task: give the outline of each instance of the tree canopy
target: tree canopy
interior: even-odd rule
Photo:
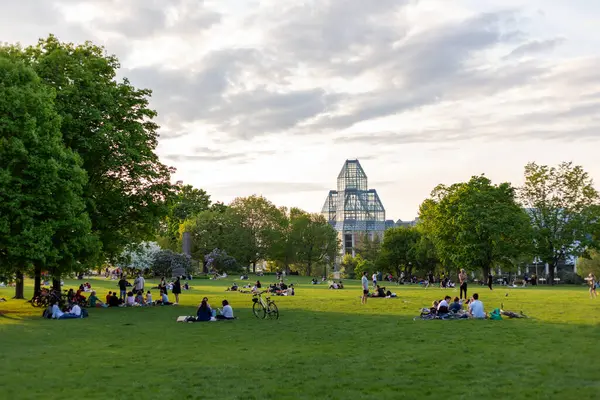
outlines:
[[[42,83],[57,93],[53,103],[61,121],[60,130],[65,146],[77,154],[88,177],[83,192],[87,212],[91,219],[93,233],[101,240],[103,256],[115,259],[126,245],[149,238],[156,231],[160,220],[166,216],[168,202],[174,193],[174,188],[170,181],[171,170],[160,162],[155,152],[158,141],[157,125],[153,120],[157,113],[148,106],[151,90],[134,88],[127,79],[116,81],[117,70],[121,67],[116,57],[106,53],[105,49],[89,42],[79,45],[61,42],[52,35],[29,47],[7,46],[0,48],[0,53],[9,58],[27,63],[41,79]]]
[[[23,273],[25,268],[36,267],[39,271],[43,267],[57,274],[61,268],[74,271],[83,263],[95,257],[100,245],[90,233],[91,224],[82,197],[87,178],[79,156],[64,146],[60,130],[60,117],[54,107],[55,91],[44,85],[33,70],[20,61],[8,59],[0,54],[0,268],[17,276],[16,298],[23,298]]]
[[[489,179],[483,176],[475,176],[468,182],[455,184],[450,186],[440,185],[433,190],[432,197],[421,204],[419,217],[424,230],[432,239],[441,260],[445,263],[472,271],[479,269],[486,275],[496,264],[505,263],[509,260],[529,251],[531,234],[529,219],[527,215],[517,202],[515,189],[508,183],[493,185]]]
[[[550,281],[554,283],[554,270],[558,263],[572,257],[582,256],[589,248],[598,246],[595,230],[600,216],[598,209],[599,196],[588,173],[584,171],[582,167],[565,162],[556,167],[551,167],[534,163],[527,164],[525,168],[525,184],[520,190],[520,198],[530,217],[534,233],[533,240],[536,256],[543,262],[550,266]]]

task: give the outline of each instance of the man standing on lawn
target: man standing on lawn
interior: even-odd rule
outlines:
[[[460,299],[462,299],[463,292],[464,290],[464,295],[465,301],[467,298],[467,275],[464,269],[461,269],[459,274],[460,288]]]
[[[368,282],[367,273],[368,272],[364,271],[363,274],[361,282],[362,282],[362,286],[363,294],[361,300],[361,304],[366,304],[367,302],[367,296],[369,292],[368,286]]]
[[[122,275],[118,283],[118,284],[120,291],[120,295],[119,299],[123,301],[124,301],[126,295],[127,289],[127,282],[126,280]]]

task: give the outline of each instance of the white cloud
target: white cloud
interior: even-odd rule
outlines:
[[[419,203],[437,183],[462,180],[483,172],[496,180],[520,182],[523,164],[532,160],[549,163],[573,159],[600,180],[600,169],[594,149],[600,138],[600,121],[596,110],[600,104],[600,39],[588,34],[600,23],[600,7],[593,1],[575,0],[568,5],[540,0],[459,0],[451,2],[444,0],[291,0],[287,1],[227,0],[178,0],[170,2],[155,0],[35,0],[6,3],[0,16],[0,36],[4,41],[30,44],[52,32],[63,40],[79,42],[90,38],[121,58],[123,67],[122,73],[136,85],[153,89],[152,105],[158,110],[163,133],[158,151],[166,162],[178,168],[177,178],[208,190],[215,199],[227,201],[240,194],[263,193],[277,203],[318,211],[345,158],[359,158],[373,183],[380,182],[379,192],[391,219],[415,217]]]

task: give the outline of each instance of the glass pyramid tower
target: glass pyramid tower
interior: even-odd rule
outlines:
[[[323,207],[322,212],[329,222],[336,230],[342,242],[342,254],[350,254],[355,255],[355,250],[360,234],[383,235],[386,227],[385,222],[385,210],[375,189],[368,189],[368,179],[358,160],[347,160],[337,178],[337,190],[330,191]]]

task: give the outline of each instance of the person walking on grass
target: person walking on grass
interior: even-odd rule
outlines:
[[[588,277],[589,290],[591,298],[593,299],[597,297],[596,288],[596,278],[594,274],[592,273],[590,273]]]
[[[175,304],[178,304],[179,302],[179,296],[181,293],[181,287],[180,278],[179,275],[173,285],[172,292],[174,294],[175,298]]]
[[[127,291],[127,280],[123,278],[123,276],[122,275],[118,283],[119,288],[120,292],[120,296],[119,298],[122,302],[125,299]]]
[[[377,275],[378,274],[374,273],[373,272],[372,277],[373,288],[376,289],[377,285]]]
[[[464,269],[461,269],[459,274],[460,290],[460,299],[462,299],[463,293],[464,290],[464,299],[467,300],[467,275]]]
[[[363,275],[361,281],[362,285],[362,289],[363,291],[361,299],[361,304],[366,304],[369,291],[368,287],[368,283],[367,272],[365,271],[364,270]]]
[[[490,290],[493,290],[492,286],[493,284],[493,276],[491,272],[491,270],[488,274],[488,286]]]

